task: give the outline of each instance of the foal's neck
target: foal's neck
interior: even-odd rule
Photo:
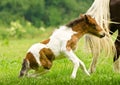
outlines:
[[[79,40],[86,32],[85,27],[86,29],[85,25],[86,26],[84,22],[82,22],[80,23],[75,25],[71,27],[73,31],[78,32],[74,35],[76,35]]]
[[[86,23],[83,18],[77,18],[79,19],[75,19],[75,20],[71,22],[66,25],[67,27],[72,28],[73,31],[77,32],[77,34],[75,34],[79,39],[81,37],[88,31],[84,28],[86,28]]]

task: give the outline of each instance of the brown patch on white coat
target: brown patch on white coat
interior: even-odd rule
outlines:
[[[49,43],[50,39],[46,39],[48,40],[45,40],[40,43],[45,44]]]
[[[48,48],[44,48],[40,50],[40,54],[41,58],[40,56],[40,61],[42,65],[45,69],[50,69],[52,65],[52,61],[56,58],[55,57],[52,51]]]

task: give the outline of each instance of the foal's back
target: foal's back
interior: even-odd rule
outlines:
[[[63,48],[67,47],[65,46],[68,40],[70,40],[72,35],[76,33],[77,32],[72,31],[72,29],[67,27],[68,26],[60,26],[58,30],[57,28],[50,37],[50,41],[48,43],[47,45],[46,43],[47,47],[48,47],[52,50],[55,55],[56,56],[57,56],[61,53],[62,49]]]

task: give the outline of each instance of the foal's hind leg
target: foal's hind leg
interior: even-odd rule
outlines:
[[[21,71],[20,72],[19,77],[27,76],[27,75],[29,68],[29,64],[26,59],[24,59],[22,65]]]
[[[39,70],[38,70],[33,73],[28,75],[27,77],[30,77],[35,78],[39,77],[44,74],[50,71],[45,69],[41,71]]]
[[[76,74],[79,67],[81,65],[82,70],[88,75],[90,75],[87,70],[83,62],[74,54],[72,50],[69,51],[65,50],[64,52],[73,63],[74,65],[73,71],[71,77],[72,78],[76,78]]]

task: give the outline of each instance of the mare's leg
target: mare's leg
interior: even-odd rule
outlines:
[[[80,65],[81,67],[81,69],[88,75],[90,75],[87,70],[83,62],[74,54],[72,50],[68,51],[69,50],[65,50],[64,52],[71,61],[73,62],[74,66],[73,71],[71,77],[72,78],[76,78],[76,74],[79,67]]]
[[[115,72],[120,72],[120,58],[119,60],[120,52],[120,25],[116,24],[110,24],[110,32],[111,36],[116,30],[118,30],[118,34],[117,38],[115,42],[116,52],[114,55],[113,61],[114,63],[114,68]]]
[[[99,56],[99,53],[97,52],[95,53],[93,53],[93,58],[88,71],[90,74],[94,72],[95,72],[96,68],[97,61]]]
[[[113,58],[114,64],[114,69],[116,72],[120,72],[120,60],[119,62],[120,58],[119,60],[120,52],[120,36],[118,36],[115,42],[116,52],[115,56],[114,54],[114,60]]]
[[[93,39],[89,37],[87,38],[89,42],[88,42],[92,53],[93,59],[92,57],[92,61],[88,70],[89,73],[91,73],[95,72],[96,68],[97,61],[99,57],[100,52],[98,51],[100,50],[95,50],[97,49],[95,48],[100,49],[100,46],[98,45],[94,46],[94,43],[96,43],[95,39],[96,41],[95,36],[93,40],[90,39]],[[91,35],[91,37],[92,37],[92,36]]]

